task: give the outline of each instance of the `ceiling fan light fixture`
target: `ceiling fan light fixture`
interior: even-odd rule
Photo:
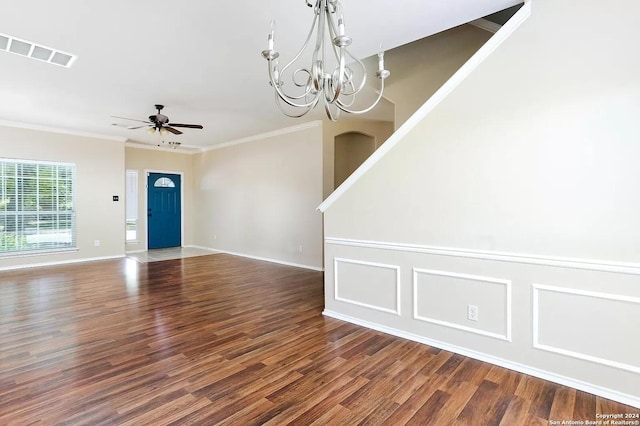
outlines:
[[[113,118],[134,121],[145,124],[141,125],[127,126],[127,128],[132,130],[147,127],[146,131],[150,134],[155,134],[156,132],[162,137],[170,133],[174,135],[180,135],[184,133],[176,128],[203,129],[203,126],[198,124],[192,124],[176,123],[170,122],[169,118],[165,115],[161,114],[161,112],[164,108],[164,106],[160,104],[155,104],[157,114],[150,115],[147,120],[141,120],[118,116],[110,116]],[[112,125],[120,125],[115,123]]]

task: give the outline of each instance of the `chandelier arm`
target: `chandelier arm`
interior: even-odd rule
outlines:
[[[276,81],[273,74],[273,68],[271,65],[271,61],[269,61],[269,75],[271,83],[274,88],[276,93],[281,100],[293,107],[306,108],[313,104],[315,100],[307,103],[301,104],[294,102],[295,98],[290,98],[287,94],[283,93],[280,87],[279,81]]]
[[[305,99],[308,95],[313,94],[313,86],[311,80],[311,76],[310,72],[306,69],[299,69],[294,72],[293,81],[295,86],[306,89],[302,94],[294,96],[292,95],[287,95],[288,98],[294,100]],[[298,83],[295,79],[295,77],[299,72],[303,72],[307,74],[307,81],[303,84]]]
[[[362,114],[366,113],[370,111],[378,104],[381,99],[383,95],[384,89],[384,79],[380,79],[381,83],[380,89],[378,93],[378,97],[372,105],[365,109],[361,110],[350,110],[347,106],[342,103],[340,99],[337,100],[336,104],[342,111],[353,114]]]
[[[349,108],[355,103],[355,94],[345,93],[343,91],[343,95],[340,100],[343,106]],[[347,84],[353,87],[353,82],[349,81]],[[350,99],[350,102],[346,102],[347,99]]]
[[[323,92],[324,82],[324,73],[325,55],[324,48],[325,26],[325,15],[324,10],[326,10],[326,0],[319,0],[318,3],[320,5],[319,12],[318,30],[317,31],[316,43],[312,57],[312,76],[315,89],[319,92]]]
[[[285,110],[280,101],[285,100],[276,94],[275,97],[275,102],[280,111],[286,116],[292,118],[300,118],[302,117],[311,111],[315,106],[313,103],[305,109],[302,113],[298,114],[291,114]]]
[[[340,115],[340,107],[339,109],[336,105],[335,114],[331,111],[331,104],[325,102],[324,104],[326,113],[328,118],[333,122],[337,121]]]
[[[351,95],[355,95],[359,93],[364,87],[366,83],[367,79],[366,68],[363,62],[354,56],[346,49],[345,50],[346,54],[351,58],[357,63],[361,70],[362,74],[362,78],[359,85],[358,84],[358,88],[351,92],[345,94]]]
[[[317,23],[318,21],[318,15],[315,15],[309,32],[305,41],[302,47],[298,52],[294,58],[282,68],[281,73],[283,73],[295,62],[296,62],[306,49],[310,41]]]
[[[346,80],[342,83],[350,83],[354,90],[350,92],[344,92],[343,94],[346,96],[350,96],[358,94],[362,90],[365,85],[367,80],[366,69],[363,62],[357,58],[345,47],[338,47],[332,43],[332,48],[337,62],[340,63],[341,59],[343,59],[345,64],[344,68],[350,70],[350,75],[347,77],[345,74]],[[345,53],[356,63],[358,64],[361,70],[363,76],[361,80],[357,90],[355,89],[355,85],[353,85],[353,80],[354,74],[350,67],[347,67],[346,64]],[[331,35],[332,38],[336,35]],[[343,85],[340,86],[343,88]]]
[[[335,103],[340,96],[345,83],[343,78],[344,76],[344,62],[345,61],[341,60],[341,64],[334,70],[333,74],[326,76],[325,88],[324,92],[325,102],[331,104]]]
[[[337,46],[333,41],[339,34],[333,15],[338,12],[339,1],[334,2],[334,10],[330,11],[327,7],[327,27],[329,31],[329,38],[331,41],[331,49],[338,63],[338,65],[331,76],[332,80],[332,93],[325,92],[326,102],[333,103],[337,100],[341,93],[345,83],[345,72],[346,64],[345,55],[346,49],[343,45]],[[338,72],[336,77],[336,71]]]
[[[335,23],[335,19],[334,21],[333,16],[337,11],[337,7],[332,11],[331,12],[328,8],[327,11],[327,15],[328,19],[327,20],[327,25],[329,29],[330,40],[334,41],[334,39],[338,34],[338,28]]]

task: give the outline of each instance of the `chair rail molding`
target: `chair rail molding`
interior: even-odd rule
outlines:
[[[634,275],[640,275],[640,263],[620,262],[595,259],[587,259],[506,252],[459,248],[432,246],[426,245],[350,239],[331,237],[325,237],[325,244],[377,249],[428,254],[457,257],[499,261],[505,262],[567,268],[606,272],[610,272]]]

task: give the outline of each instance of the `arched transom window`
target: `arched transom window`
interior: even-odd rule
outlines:
[[[154,184],[154,187],[175,188],[175,186],[174,182],[170,179],[166,177],[162,177],[157,179]]]

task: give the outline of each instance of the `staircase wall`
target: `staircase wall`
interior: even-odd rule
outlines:
[[[636,165],[640,154],[640,59],[636,46],[640,31],[635,22],[640,6],[629,0],[611,1],[537,0],[527,3],[513,18],[516,22],[531,14],[517,29],[508,23],[494,37],[510,36],[482,61],[470,59],[479,65],[464,78],[453,76],[460,84],[434,96],[442,100],[437,106],[431,99],[394,134],[354,175],[320,207],[325,213],[325,314],[460,353],[640,407],[640,345],[635,324],[640,323],[640,168]],[[469,306],[478,308],[478,321],[468,320]]]

